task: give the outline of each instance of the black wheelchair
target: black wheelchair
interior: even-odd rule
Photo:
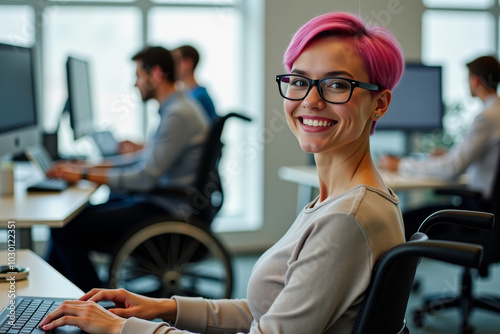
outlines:
[[[109,288],[123,288],[139,294],[154,297],[169,297],[173,295],[192,296],[199,296],[213,299],[230,298],[233,284],[233,273],[231,259],[226,249],[210,230],[211,223],[223,205],[223,190],[218,171],[219,162],[221,158],[223,145],[221,137],[226,120],[233,117],[248,121],[252,119],[240,114],[232,112],[218,119],[213,125],[203,151],[203,155],[198,170],[195,187],[189,190],[179,189],[157,190],[163,195],[188,199],[189,206],[185,211],[190,213],[180,218],[167,214],[139,223],[120,243],[113,255],[109,270]]]

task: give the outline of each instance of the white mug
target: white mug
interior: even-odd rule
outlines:
[[[3,163],[5,164],[0,164],[0,196],[4,196],[11,195],[14,193],[14,168],[12,163]]]

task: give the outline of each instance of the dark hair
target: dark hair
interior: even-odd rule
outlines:
[[[182,58],[188,58],[192,60],[193,64],[193,70],[196,68],[200,57],[198,52],[193,46],[189,45],[184,45],[174,49],[179,51]]]
[[[158,66],[162,69],[163,74],[166,79],[171,82],[176,82],[175,67],[175,63],[170,51],[162,47],[158,46],[147,46],[132,57],[132,61],[136,61],[140,60],[142,63],[142,67],[149,73],[153,67]]]
[[[477,76],[482,79],[483,83],[490,89],[496,90],[498,85],[500,81],[500,65],[498,61],[495,57],[491,56],[482,56],[470,62],[466,65],[468,68],[470,73]]]

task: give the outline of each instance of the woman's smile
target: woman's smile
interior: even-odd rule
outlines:
[[[302,129],[307,132],[316,132],[328,130],[333,126],[339,122],[334,120],[321,117],[313,116],[299,116],[297,118],[299,122]]]

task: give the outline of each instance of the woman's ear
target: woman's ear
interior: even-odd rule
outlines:
[[[376,98],[374,101],[374,106],[371,118],[373,121],[377,121],[382,118],[388,109],[390,103],[392,98],[392,94],[390,90],[386,89],[379,93],[378,93]]]

